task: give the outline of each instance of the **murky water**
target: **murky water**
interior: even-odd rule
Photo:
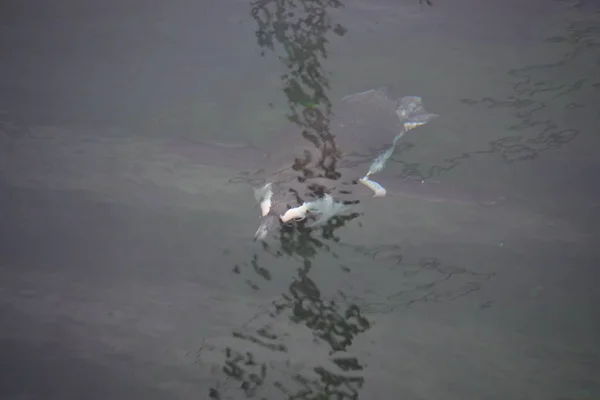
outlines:
[[[600,88],[600,13],[593,1],[428,1],[408,0],[319,1],[119,2],[57,2],[4,1],[0,15],[0,274],[0,358],[2,399],[469,399],[594,399],[600,397],[600,353],[597,280],[600,191],[597,186]],[[441,117],[408,133],[377,180],[389,189],[386,198],[372,198],[352,184],[346,196],[357,201],[352,210],[316,230],[300,224],[285,226],[260,243],[252,239],[261,215],[252,193],[257,170],[292,162],[297,151],[323,152],[332,143],[326,122],[337,114],[342,96],[385,86],[398,96],[421,96],[427,109]],[[354,154],[359,170],[367,168],[378,148]],[[304,168],[301,173],[319,175],[325,168],[325,163]],[[385,123],[365,119],[374,136]],[[302,130],[313,134],[313,142],[303,139]]]

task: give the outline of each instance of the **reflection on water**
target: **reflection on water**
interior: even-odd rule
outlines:
[[[339,154],[334,136],[330,132],[331,102],[326,93],[329,88],[327,73],[322,67],[320,58],[327,58],[327,34],[343,35],[346,31],[342,26],[331,22],[329,9],[342,6],[338,0],[305,2],[260,0],[252,3],[252,15],[258,24],[257,35],[259,45],[276,53],[275,43],[283,49],[283,55],[279,56],[288,71],[281,76],[290,111],[288,119],[303,128],[302,135],[309,144],[318,149],[319,159],[314,162],[308,157],[295,161],[293,169],[299,172],[300,177],[324,177],[336,180],[340,175],[336,170]],[[272,249],[267,243],[263,243],[263,250],[275,257],[301,258],[296,278],[290,283],[289,292],[274,304],[270,314],[273,318],[284,314],[292,324],[303,325],[310,329],[315,340],[328,344],[330,361],[338,367],[336,371],[320,365],[315,365],[312,376],[297,373],[285,380],[278,380],[269,382],[289,398],[357,398],[364,381],[360,374],[362,368],[360,360],[343,354],[356,336],[366,331],[370,325],[357,305],[341,305],[332,300],[323,299],[315,281],[310,278],[314,257],[328,246],[326,242],[335,240],[334,231],[359,215],[355,213],[349,216],[336,216],[321,230],[322,239],[314,238],[315,231],[305,227],[303,223],[286,226],[279,233],[278,248]],[[225,357],[223,372],[238,382],[239,386],[248,397],[261,396],[257,391],[272,374],[268,357],[261,357],[244,349],[227,347],[223,349]],[[268,345],[282,336],[265,325],[248,334],[236,333],[234,337],[274,351],[288,352],[285,345]],[[259,255],[255,254],[248,264],[263,279],[269,279],[271,273],[261,265]],[[210,390],[211,398],[221,398],[219,387]],[[291,388],[289,379],[300,385],[302,390]],[[241,269],[237,266],[233,269],[239,274]]]
[[[567,26],[564,35],[549,37],[545,41],[565,47],[565,53],[556,61],[513,69],[507,73],[515,81],[512,95],[505,99],[498,99],[490,96],[479,99],[461,99],[461,103],[475,107],[502,108],[515,109],[514,117],[518,122],[505,128],[510,132],[508,135],[489,142],[488,148],[467,152],[447,159],[445,164],[425,167],[415,163],[407,163],[398,159],[394,160],[403,167],[400,176],[409,176],[424,179],[439,176],[444,172],[451,170],[473,157],[498,154],[505,162],[510,163],[536,159],[542,152],[558,149],[576,139],[581,130],[556,121],[555,111],[559,106],[566,110],[586,107],[582,104],[570,102],[568,95],[599,85],[590,79],[570,78],[568,74],[561,74],[570,66],[588,62],[588,67],[594,69],[589,63],[593,63],[600,45],[598,35],[600,28],[595,20],[574,22]],[[579,3],[575,8],[583,6]]]
[[[289,111],[288,117],[290,121],[304,128],[302,132],[303,137],[320,151],[321,158],[315,162],[315,167],[323,171],[318,176],[336,179],[336,168],[338,153],[335,141],[329,130],[329,122],[331,114],[331,102],[326,92],[330,88],[327,71],[322,68],[321,58],[327,58],[327,34],[344,35],[346,30],[340,25],[332,25],[329,9],[341,7],[342,3],[338,0],[301,2],[289,1],[258,1],[251,2],[253,17],[257,24],[256,36],[260,47],[271,51],[281,59],[287,70],[281,77],[284,93],[288,101]],[[303,160],[296,160],[293,169],[303,171],[305,175],[314,175],[309,166],[312,161],[307,157]],[[266,55],[265,50],[261,54]]]

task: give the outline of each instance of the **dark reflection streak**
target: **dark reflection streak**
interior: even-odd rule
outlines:
[[[306,176],[338,179],[339,175],[336,171],[337,163],[340,154],[333,136],[329,130],[332,104],[326,93],[330,86],[327,76],[327,72],[323,70],[320,58],[327,59],[327,34],[331,32],[342,37],[347,30],[338,24],[333,26],[329,16],[329,9],[342,7],[341,1],[337,0],[318,1],[314,0],[260,0],[252,3],[252,15],[258,26],[256,34],[259,46],[277,53],[276,44],[286,53],[278,56],[288,71],[280,77],[284,83],[283,91],[287,97],[289,110],[288,120],[304,128],[303,136],[319,150],[320,158],[311,166],[324,172],[318,173],[308,168],[310,160],[296,168]],[[266,55],[264,49],[261,54]]]
[[[450,265],[445,265],[437,257],[422,257],[416,262],[408,262],[403,260],[400,245],[394,245],[378,246],[370,248],[340,243],[341,247],[350,248],[353,252],[368,256],[374,259],[388,259],[396,261],[394,269],[400,277],[399,281],[404,287],[391,293],[386,293],[382,288],[378,288],[378,295],[383,301],[364,301],[363,299],[345,294],[340,294],[346,303],[359,306],[364,312],[373,313],[385,313],[393,311],[400,306],[409,307],[419,303],[438,303],[456,300],[480,289],[484,282],[491,280],[496,274],[487,272],[477,272],[461,267]],[[412,279],[423,279],[424,276],[428,276],[425,283],[418,284]],[[445,283],[451,284],[452,289],[444,288]]]
[[[347,31],[340,25],[332,25],[328,9],[342,7],[340,0],[258,0],[251,3],[253,17],[258,25],[256,36],[264,57],[267,49],[276,54],[281,47],[285,55],[277,55],[288,71],[281,76],[289,108],[288,119],[303,128],[302,135],[306,142],[318,150],[319,158],[312,161],[310,152],[305,152],[304,158],[297,158],[293,164],[293,170],[298,171],[303,181],[319,176],[337,180],[340,175],[336,170],[339,157],[336,141],[329,129],[332,105],[326,93],[330,83],[319,59],[327,57],[327,33],[342,35]],[[283,294],[279,300],[274,302],[270,314],[274,318],[280,315],[287,316],[294,324],[301,324],[312,330],[316,338],[330,346],[331,354],[346,349],[356,335],[368,329],[370,325],[355,305],[339,306],[335,302],[323,300],[316,283],[309,275],[316,255],[321,251],[330,252],[329,242],[337,242],[334,231],[360,215],[354,214],[335,217],[320,229],[309,229],[304,222],[281,226],[276,247],[263,242],[262,247],[265,254],[277,258],[300,259],[302,263],[289,287],[289,294]],[[365,378],[338,374],[319,366],[313,370],[319,378],[314,379],[297,374],[293,379],[303,387],[296,391],[281,382],[274,382],[275,387],[292,399],[358,398],[358,392]],[[257,363],[256,358],[249,352],[244,353],[227,348],[223,372],[238,383],[247,397],[254,397],[265,380],[269,370],[267,362]],[[287,347],[281,344],[275,345],[268,342],[280,339],[280,335],[266,325],[251,334],[236,332],[233,337],[276,351],[287,352]],[[271,280],[271,273],[260,265],[259,254],[254,254],[250,262],[236,265],[233,272],[240,273],[248,267],[264,280]],[[248,370],[259,365],[263,374],[259,379],[252,379]],[[347,370],[358,371],[362,369],[358,360],[353,360]],[[306,181],[308,187],[317,195],[321,188]],[[211,395],[222,397],[217,388],[211,388]]]
[[[583,89],[588,85],[593,87],[593,83],[584,78],[563,84],[536,80],[534,75],[541,71],[554,69],[565,66],[590,51],[600,48],[598,37],[600,27],[592,22],[579,21],[569,25],[564,36],[556,36],[547,38],[546,42],[568,44],[572,47],[556,62],[529,66],[509,71],[508,74],[516,80],[513,89],[515,94],[504,100],[496,99],[490,96],[479,99],[462,99],[461,102],[466,105],[480,105],[489,108],[512,108],[516,110],[515,117],[519,122],[507,128],[511,131],[523,133],[509,135],[489,142],[488,147],[446,159],[444,164],[425,167],[416,163],[408,163],[393,157],[393,161],[403,166],[400,177],[409,177],[423,180],[436,177],[461,165],[472,156],[499,154],[505,163],[512,163],[535,159],[543,152],[559,148],[574,140],[581,133],[577,128],[561,127],[557,122],[538,118],[537,114],[551,106],[552,101]],[[578,7],[588,3],[581,1]],[[546,96],[553,93],[551,97]]]

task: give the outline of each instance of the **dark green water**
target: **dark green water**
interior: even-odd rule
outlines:
[[[50,2],[4,2],[0,11],[0,327],[0,397],[4,399],[523,399],[598,399],[600,365],[597,273],[600,193],[597,184],[599,134],[597,105],[600,100],[598,11],[592,2],[442,1],[315,1],[124,2],[80,3],[61,0]],[[406,138],[381,176],[400,195],[362,200],[349,217],[335,219],[322,230],[288,226],[262,243],[252,241],[260,215],[248,185],[227,183],[259,154],[302,128],[326,141],[326,121],[343,95],[389,85],[399,96],[422,95],[427,109],[442,116]],[[500,198],[504,201],[486,206],[472,199]],[[422,179],[430,186],[409,187]],[[210,148],[197,141],[219,142]]]

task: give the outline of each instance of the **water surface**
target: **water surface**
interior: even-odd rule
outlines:
[[[0,393],[5,399],[198,399],[466,399],[592,399],[600,396],[600,326],[597,315],[598,159],[598,11],[594,2],[440,1],[336,1],[102,2],[102,6],[60,0],[52,2],[8,1],[0,14],[0,132],[0,322],[0,365],[5,376]],[[262,243],[252,241],[260,216],[247,181],[233,179],[260,162],[289,135],[302,146],[298,132],[309,130],[323,147],[331,144],[326,121],[344,95],[389,85],[398,96],[421,95],[428,110],[442,117],[406,136],[379,179],[391,193],[381,200],[351,192],[360,202],[348,213],[313,231],[301,225],[285,227]],[[311,164],[314,174],[326,172]]]

